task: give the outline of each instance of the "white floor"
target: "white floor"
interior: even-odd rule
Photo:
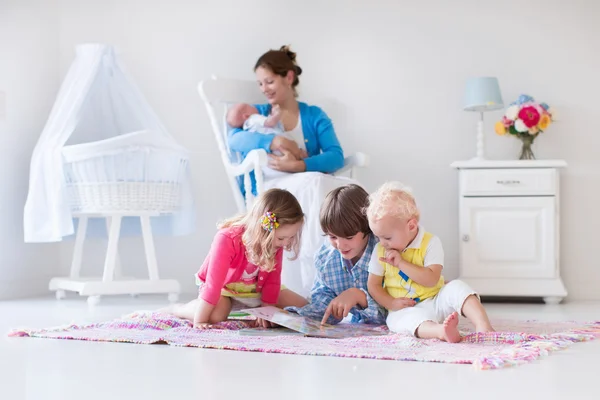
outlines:
[[[319,399],[373,399],[377,398],[424,399],[442,397],[446,399],[599,399],[598,372],[600,366],[600,341],[580,343],[528,365],[495,371],[476,371],[471,366],[412,362],[402,362],[285,355],[170,347],[165,345],[141,345],[6,337],[5,332],[18,327],[48,327],[73,322],[79,323],[107,320],[133,311],[154,309],[165,304],[166,298],[142,296],[138,298],[119,298],[107,299],[94,309],[89,309],[83,298],[71,297],[60,302],[50,298],[0,302],[0,400],[139,399],[242,399],[246,398]],[[486,305],[492,317],[552,320],[600,320],[600,303],[572,303],[558,306],[534,305]]]

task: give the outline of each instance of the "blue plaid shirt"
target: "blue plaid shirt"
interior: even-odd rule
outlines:
[[[287,307],[286,310],[308,317],[318,319],[322,318],[330,302],[343,292],[351,288],[357,288],[365,293],[367,300],[367,308],[363,308],[357,305],[350,310],[352,316],[351,323],[385,324],[386,312],[368,293],[367,288],[369,261],[377,243],[376,237],[370,233],[368,243],[362,256],[353,267],[349,260],[345,260],[337,250],[327,243],[320,248],[315,258],[315,267],[317,272],[310,296],[310,303],[302,308],[294,307]],[[330,316],[327,322],[331,324],[339,324],[340,320]]]

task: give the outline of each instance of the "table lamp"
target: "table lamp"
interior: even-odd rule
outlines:
[[[503,102],[497,78],[493,77],[472,77],[467,80],[465,92],[464,107],[464,111],[475,111],[480,113],[480,118],[477,125],[477,151],[475,159],[481,160],[485,158],[484,153],[483,118],[483,113],[487,111],[497,110],[503,108]]]

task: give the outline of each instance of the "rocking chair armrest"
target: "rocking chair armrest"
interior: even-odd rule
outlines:
[[[246,173],[253,171],[268,164],[267,154],[264,149],[256,149],[250,151],[242,162],[239,164],[231,166],[231,173],[236,176],[243,175]]]
[[[370,163],[370,159],[369,155],[361,152],[356,153],[349,156],[344,159],[344,166],[334,173],[337,174],[343,173],[348,171],[355,167],[367,167]]]

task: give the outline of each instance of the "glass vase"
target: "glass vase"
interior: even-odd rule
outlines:
[[[522,145],[521,152],[519,158],[521,160],[534,160],[535,156],[532,150],[532,145],[535,137],[527,134],[522,136],[520,138],[521,142],[522,140]]]

